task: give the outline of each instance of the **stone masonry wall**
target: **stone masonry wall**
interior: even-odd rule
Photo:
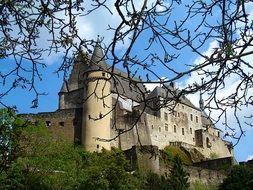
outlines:
[[[82,110],[80,109],[69,109],[65,110],[59,110],[55,112],[49,112],[34,114],[25,114],[21,115],[22,117],[32,121],[32,122],[36,122],[37,121],[42,120],[47,128],[54,134],[57,135],[61,135],[71,142],[75,142],[79,141],[79,134],[81,121],[82,118],[78,116]]]

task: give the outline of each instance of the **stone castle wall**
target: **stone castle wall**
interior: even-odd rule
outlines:
[[[71,142],[75,142],[80,143],[79,138],[80,140],[80,135],[82,119],[81,115],[82,111],[81,109],[68,109],[64,110],[59,110],[55,112],[47,112],[35,114],[29,114],[21,115],[22,117],[27,119],[33,122],[40,121],[40,120],[44,122],[45,127],[55,135],[61,135]]]
[[[158,146],[161,150],[171,142],[175,142],[180,141],[193,145],[195,145],[195,136],[194,131],[201,128],[201,113],[197,110],[183,104],[177,104],[174,112],[166,108],[161,108],[160,113],[160,117],[155,116],[147,113],[147,122],[151,132],[152,144]]]

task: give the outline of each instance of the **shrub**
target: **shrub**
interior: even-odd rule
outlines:
[[[178,156],[184,165],[192,165],[192,161],[185,152],[178,147],[172,146],[166,146],[164,149],[165,159],[164,157],[165,161],[166,162],[170,161],[169,162],[173,161],[173,160],[176,156],[177,154]]]

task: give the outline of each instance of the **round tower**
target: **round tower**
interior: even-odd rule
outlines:
[[[82,136],[82,141],[87,151],[99,151],[103,148],[110,150],[110,142],[104,141],[110,139],[110,131],[112,104],[110,74],[100,68],[105,68],[106,64],[103,58],[103,52],[98,42],[92,56],[90,63],[90,68],[87,72],[87,78],[85,82],[86,89],[84,91],[83,117]]]
[[[59,102],[58,109],[63,110],[61,109],[65,109],[65,95],[67,92],[66,82],[64,79],[63,82],[60,92],[58,94],[59,98]]]

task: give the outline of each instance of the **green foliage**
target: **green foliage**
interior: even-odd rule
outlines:
[[[210,154],[209,158],[212,159],[216,159],[220,156],[217,155],[217,153],[214,152],[210,153]]]
[[[144,184],[141,189],[158,190],[187,190],[189,187],[188,178],[188,174],[184,171],[181,159],[180,160],[179,156],[175,156],[172,160],[173,163],[170,171],[170,175],[169,176],[165,175],[166,176],[160,176],[156,174],[152,173],[149,173],[144,181]]]
[[[15,119],[14,114],[11,110],[5,109],[0,109],[0,171],[6,168],[9,163],[10,163],[11,159],[11,154],[14,141],[11,140],[13,135],[13,124]]]
[[[36,189],[58,189],[72,189],[76,184],[75,180],[79,164],[81,160],[80,156],[73,146],[60,137],[54,137],[41,123],[33,124],[32,123],[15,116],[15,120],[12,124],[13,128],[11,141],[15,142],[15,146],[12,146],[12,154],[14,155],[12,161],[5,170],[1,172],[0,186],[4,189]]]
[[[205,184],[201,183],[203,182],[197,181],[193,183],[192,184],[190,189],[193,190],[217,190],[217,187],[214,185],[212,185],[208,184],[210,185]]]
[[[158,174],[152,173],[148,173],[148,174],[145,178],[144,184],[143,185],[141,189],[150,190],[172,190],[170,185],[169,178],[166,176],[159,176]]]
[[[149,174],[146,176],[136,171],[131,173],[129,162],[127,161],[123,152],[115,148],[110,151],[104,150],[97,152],[90,153],[85,151],[80,147],[75,146],[60,136],[56,136],[49,132],[44,126],[43,122],[37,122],[34,124],[19,117],[15,116],[15,114],[7,110],[1,110],[1,143],[1,147],[6,149],[1,152],[0,189],[36,189],[40,190],[55,189],[106,190],[145,189],[160,189],[164,190],[169,189],[181,189],[182,190],[187,188],[187,176],[182,167],[182,164],[179,157],[174,155],[175,151],[169,151],[175,149],[168,149],[167,153],[173,155],[170,159],[173,163],[170,177],[166,176],[159,176],[156,174]],[[6,161],[3,165],[3,155],[7,155]]]
[[[83,160],[82,172],[83,176],[81,182],[80,189],[136,189],[140,184],[137,176],[133,175],[129,172],[129,165],[122,151],[117,149],[113,148],[109,151],[103,149],[102,152],[97,152],[91,153],[83,152],[82,156]]]
[[[230,173],[220,186],[219,189],[222,190],[239,190],[237,189],[244,190],[251,190],[253,186],[253,169],[245,166],[244,166],[237,165],[232,168]]]
[[[192,161],[187,155],[184,151],[177,147],[173,146],[167,146],[164,148],[165,158],[165,162],[169,162],[173,161],[176,156],[178,155],[178,156],[182,161],[183,164],[188,165],[192,165]]]
[[[185,171],[184,171],[182,162],[179,156],[177,155],[176,155],[173,160],[172,170],[171,168],[170,173],[171,171],[169,182],[170,180],[170,184],[173,190],[185,190],[189,188],[188,175]]]

